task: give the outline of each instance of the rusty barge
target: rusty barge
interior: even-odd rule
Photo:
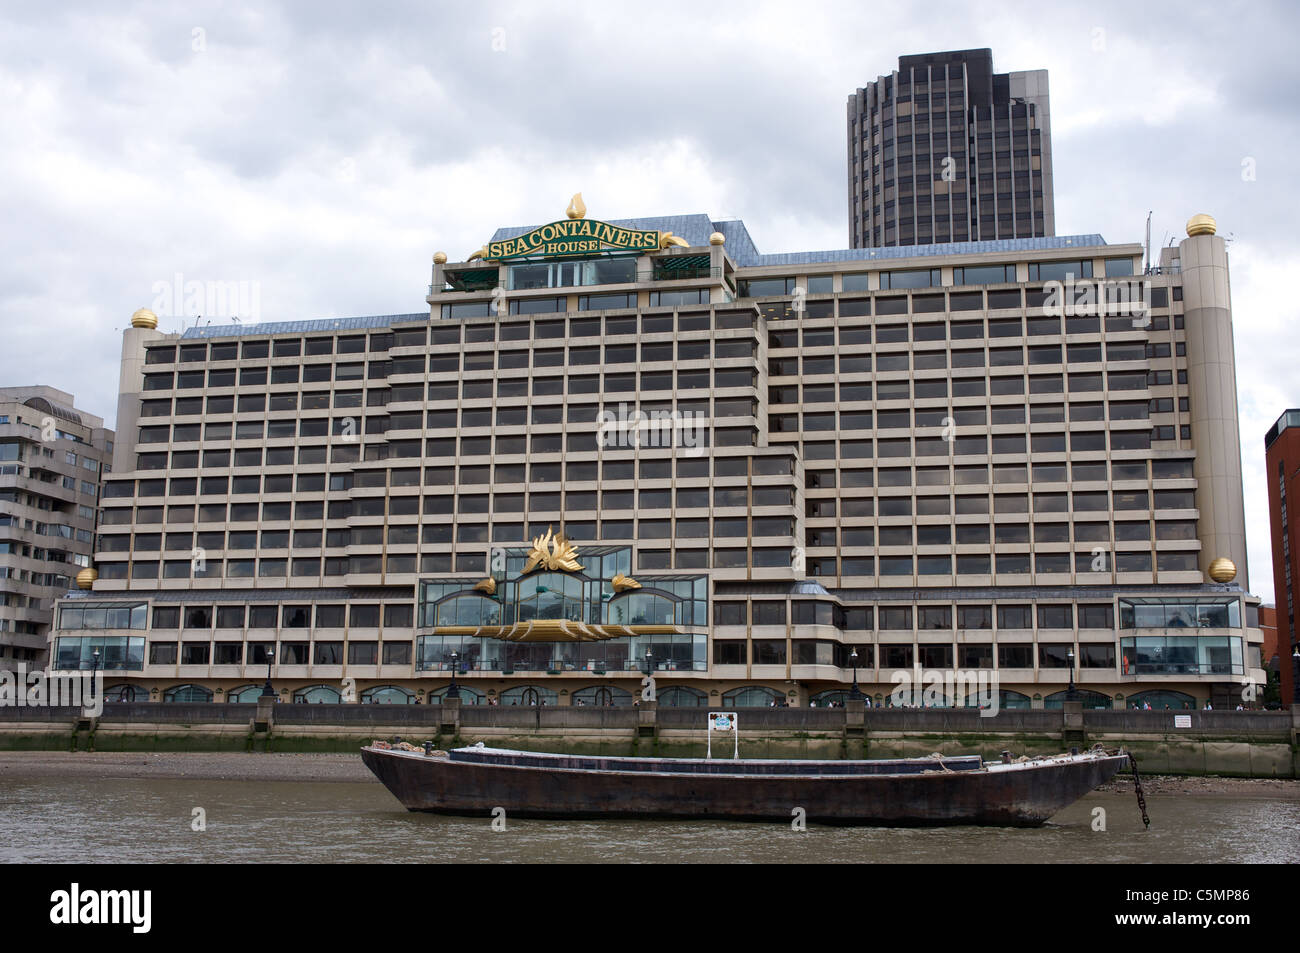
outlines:
[[[885,760],[735,760],[589,756],[527,752],[477,746],[444,752],[424,752],[367,746],[361,750],[364,763],[408,810],[487,818],[498,807],[511,817],[576,819],[691,818],[742,821],[789,821],[801,808],[808,822],[839,825],[912,826],[969,825],[1035,827],[1113,777],[1130,760],[1127,754],[1097,750],[1024,760],[985,761],[978,755]]]

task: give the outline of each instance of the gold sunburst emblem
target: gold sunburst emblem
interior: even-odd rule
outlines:
[[[547,534],[534,538],[532,548],[529,552],[522,574],[526,574],[540,567],[552,571],[578,572],[584,570],[578,561],[578,554],[576,548],[563,533],[554,534],[552,526],[548,526]]]

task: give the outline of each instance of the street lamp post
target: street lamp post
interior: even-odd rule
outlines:
[[[863,699],[863,695],[858,684],[857,671],[858,654],[855,647],[851,649],[850,657],[853,670],[853,679],[850,694],[850,698],[855,701]]]
[[[1066,700],[1071,701],[1077,700],[1077,694],[1074,677],[1075,655],[1072,648],[1068,652],[1067,656],[1069,663],[1069,681],[1067,691]]]
[[[265,684],[261,693],[261,697],[275,697],[275,692],[272,685],[271,678],[272,666],[274,658],[274,643],[267,648],[267,675]]]
[[[651,649],[647,649],[645,656],[646,669],[645,669],[647,677],[652,677],[654,668],[653,667],[653,653]]]
[[[451,661],[451,680],[448,689],[448,698],[453,697],[459,700],[459,689],[456,684],[456,675],[458,667],[458,653],[454,651],[450,655]]]
[[[92,683],[98,670],[100,657],[100,650],[97,648],[92,651]]]

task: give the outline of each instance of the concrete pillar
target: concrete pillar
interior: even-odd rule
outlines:
[[[655,737],[657,733],[657,701],[642,701],[638,709],[638,718],[637,737]]]
[[[444,697],[440,702],[439,734],[458,736],[460,727],[460,711],[462,700],[458,697]]]
[[[849,698],[845,703],[845,735],[861,736],[865,731],[865,700]]]
[[[1197,216],[1188,223],[1189,236],[1179,244],[1183,287],[1190,424],[1196,455],[1193,471],[1198,483],[1196,502],[1199,509],[1200,569],[1207,577],[1210,563],[1221,556],[1233,560],[1238,570],[1236,581],[1249,592],[1236,378],[1228,264],[1226,245],[1209,216]]]
[[[112,463],[113,474],[129,473],[135,470],[135,449],[140,410],[140,400],[143,395],[143,376],[145,364],[145,343],[180,336],[165,334],[154,329],[142,327],[128,327],[123,333],[115,439]],[[172,394],[169,389],[164,395]]]
[[[257,706],[255,720],[256,724],[265,726],[264,730],[269,730],[274,722],[274,711],[278,696],[265,696],[259,695],[257,699]]]

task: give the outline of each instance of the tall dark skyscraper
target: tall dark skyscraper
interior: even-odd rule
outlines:
[[[850,94],[847,105],[849,232],[852,247],[901,246],[1055,235],[1048,81],[1046,69],[995,74],[989,48],[902,56],[897,70]]]

